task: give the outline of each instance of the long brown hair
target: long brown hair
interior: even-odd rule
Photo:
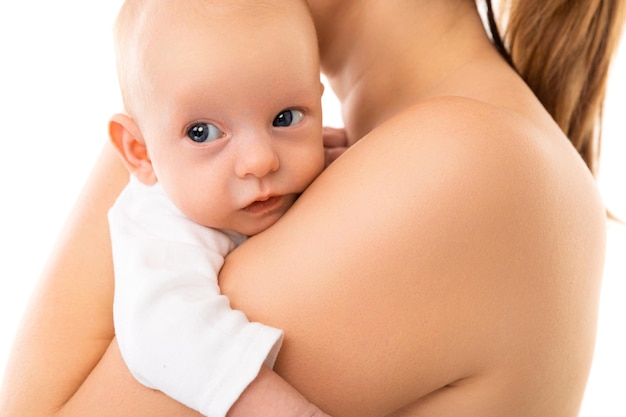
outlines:
[[[576,148],[593,174],[597,172],[600,148],[602,112],[610,63],[619,42],[622,28],[626,15],[626,0],[500,0],[500,27],[506,27],[502,38],[498,31],[491,0],[486,0],[489,25],[494,44],[528,84]]]

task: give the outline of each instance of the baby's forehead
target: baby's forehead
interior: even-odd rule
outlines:
[[[235,37],[248,37],[249,41],[262,35],[255,30],[270,21],[272,25],[280,27],[283,32],[290,33],[307,32],[307,27],[312,26],[312,20],[307,7],[303,5],[305,0],[175,0],[129,0],[134,6],[124,7],[118,20],[118,44],[124,48],[141,49],[155,47],[154,43],[162,42],[169,37],[175,37],[193,28],[203,29],[199,34],[204,37],[220,37],[220,42],[227,42]]]

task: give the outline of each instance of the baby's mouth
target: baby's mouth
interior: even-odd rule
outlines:
[[[271,210],[278,206],[281,202],[282,196],[271,196],[265,199],[255,201],[244,208],[244,211],[254,214],[263,213]]]

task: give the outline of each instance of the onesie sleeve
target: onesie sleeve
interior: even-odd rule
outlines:
[[[231,309],[227,296],[221,295],[216,277],[223,264],[225,255],[235,247],[232,237],[219,231],[201,226],[184,217],[165,195],[159,186],[146,187],[135,180],[123,192],[109,214],[115,274],[114,319],[117,340],[124,360],[132,375],[143,385],[160,391],[206,416],[213,417],[224,416],[243,391],[256,377],[262,365],[273,366],[282,342],[282,331],[259,323],[249,322],[242,312]]]

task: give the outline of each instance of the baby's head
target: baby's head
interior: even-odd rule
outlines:
[[[306,2],[302,0],[127,0],[121,9],[116,25],[116,46],[119,78],[126,114],[112,116],[109,135],[130,171],[143,183],[152,184],[158,181],[176,205],[191,219],[206,226],[237,231],[250,235],[264,230],[278,220],[324,167],[321,121],[321,87],[316,35]]]

